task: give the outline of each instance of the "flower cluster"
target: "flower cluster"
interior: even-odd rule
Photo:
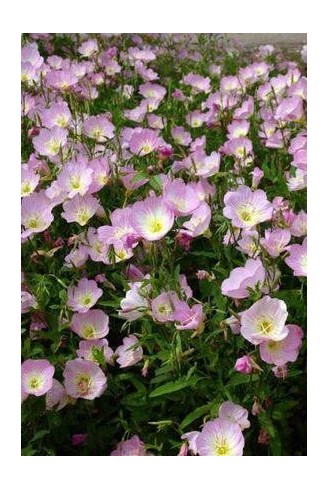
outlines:
[[[306,204],[307,150],[306,115],[307,83],[304,49],[289,60],[285,53],[271,46],[262,46],[250,53],[228,45],[219,35],[181,35],[31,34],[22,36],[22,164],[21,168],[22,226],[22,394],[24,418],[34,420],[23,429],[24,455],[44,450],[34,446],[33,431],[38,424],[45,446],[60,454],[134,456],[159,455],[239,456],[246,454],[299,454],[302,446],[284,434],[287,418],[297,433],[304,433],[289,417],[296,406],[303,407],[307,256]]]

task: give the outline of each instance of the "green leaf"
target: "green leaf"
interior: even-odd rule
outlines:
[[[247,375],[243,374],[236,373],[232,378],[230,382],[226,385],[229,387],[230,386],[236,386],[241,384],[250,383],[258,380],[259,379],[259,375],[256,374],[251,376],[251,377]]]
[[[202,416],[210,412],[211,407],[212,406],[208,404],[200,407],[199,407],[187,415],[183,420],[180,425],[180,429],[182,430],[186,427],[190,425],[193,421]]]
[[[162,183],[160,178],[158,175],[154,175],[150,178],[149,183],[153,189],[157,192],[161,192],[162,188]]]
[[[46,435],[50,433],[50,431],[48,430],[41,430],[39,431],[35,434],[33,438],[30,442],[34,442],[41,439]]]
[[[152,392],[148,395],[152,398],[179,391],[188,387],[196,383],[198,380],[194,378],[192,378],[188,380],[184,379],[167,383],[157,388]]]

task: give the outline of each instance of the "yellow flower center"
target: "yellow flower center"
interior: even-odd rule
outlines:
[[[55,124],[56,122],[57,126],[62,127],[66,127],[68,123],[68,118],[65,116],[60,116],[55,119]]]
[[[40,227],[40,219],[38,217],[34,217],[29,220],[27,224],[28,224],[28,228],[32,229],[36,229]]]
[[[254,207],[251,203],[246,203],[241,205],[237,211],[237,213],[241,221],[248,225],[254,224],[256,221],[256,211]]]
[[[150,153],[152,150],[152,146],[150,144],[146,144],[142,146],[142,151],[145,153]]]
[[[34,375],[30,377],[28,381],[28,385],[30,389],[39,389],[42,385],[42,379],[40,375]]]
[[[90,294],[85,294],[87,295],[82,296],[80,302],[82,305],[86,306],[90,305],[91,301],[92,303],[92,298]]]
[[[76,175],[73,175],[70,179],[70,184],[72,188],[72,189],[76,190],[81,188],[81,177]]]
[[[269,335],[272,331],[274,328],[273,322],[271,318],[267,317],[262,317],[258,320],[257,325],[257,331],[262,335]]]
[[[77,222],[82,226],[86,224],[91,217],[90,212],[86,209],[81,209],[77,214]]]
[[[163,224],[161,220],[156,218],[152,220],[149,225],[149,229],[151,232],[152,233],[156,233],[160,232],[163,228]]]
[[[96,331],[93,325],[91,324],[85,324],[83,327],[82,332],[83,336],[88,339],[92,339],[95,338]]]
[[[32,190],[31,185],[29,182],[23,182],[21,186],[21,194],[24,196],[30,194]]]
[[[95,127],[92,131],[91,133],[93,137],[97,139],[103,136],[103,129],[99,127]]]
[[[60,146],[61,144],[59,140],[55,139],[52,139],[48,141],[45,146],[46,146],[48,150],[51,155],[55,155],[59,152]]]
[[[220,439],[216,442],[215,449],[215,455],[218,456],[228,456],[230,452],[230,447],[227,441],[223,438],[224,439]]]
[[[88,394],[90,390],[91,386],[91,379],[89,375],[85,374],[81,374],[76,377],[76,385],[78,393],[80,396],[84,396]]]

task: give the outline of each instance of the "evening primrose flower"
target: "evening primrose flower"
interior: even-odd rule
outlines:
[[[99,207],[99,203],[98,199],[92,196],[88,195],[82,197],[77,193],[71,200],[67,200],[63,205],[64,212],[60,215],[69,223],[76,222],[83,226],[88,222],[95,213]]]
[[[69,398],[63,385],[57,380],[53,378],[53,383],[51,388],[46,394],[46,409],[49,410],[53,409],[57,405],[56,411],[58,411],[65,407],[69,401]]]
[[[53,221],[54,217],[52,213],[52,205],[49,199],[47,199],[43,193],[32,193],[32,194],[22,199],[21,212],[21,219],[24,230],[22,234],[22,238],[25,238],[35,233],[39,233],[47,229]]]
[[[243,456],[244,439],[241,428],[238,423],[220,418],[216,419],[205,423],[203,428],[196,440],[197,453],[201,456]]]
[[[189,236],[194,238],[203,234],[207,229],[210,223],[211,219],[211,208],[206,202],[202,202],[192,213],[192,215],[189,221],[184,222],[183,226],[186,230],[184,230]]]
[[[104,337],[108,334],[109,330],[109,317],[101,310],[97,309],[93,309],[82,313],[74,313],[72,317],[71,324],[71,330],[81,337],[83,339],[89,340],[94,339],[100,339]]]
[[[144,286],[143,281],[138,281],[133,283],[129,283],[130,289],[126,292],[126,296],[121,300],[120,305],[121,308],[118,312],[119,317],[123,318],[130,322],[135,320],[145,315],[145,311],[149,309],[149,303],[146,295],[151,285]]]
[[[79,46],[78,51],[81,55],[83,57],[89,57],[98,52],[98,45],[96,40],[92,39],[87,39],[89,40],[85,41]]]
[[[39,154],[45,156],[52,157],[57,155],[62,147],[66,144],[67,140],[68,133],[66,129],[57,126],[51,129],[45,128],[41,129],[39,135],[33,138],[33,143],[34,147]]]
[[[243,430],[250,427],[250,423],[248,419],[248,411],[241,406],[230,401],[226,401],[221,404],[219,411],[219,415],[218,413],[220,419],[224,419],[239,424],[241,430]]]
[[[65,389],[68,395],[74,398],[81,398],[91,400],[102,395],[107,386],[106,376],[97,364],[91,361],[85,360],[79,358],[77,359],[67,361],[63,372]]]
[[[83,340],[79,342],[79,348],[76,352],[79,357],[97,363],[97,359],[95,359],[94,350],[98,350],[102,352],[105,360],[105,362],[110,362],[114,354],[113,350],[109,347],[107,339],[95,339],[93,340]]]
[[[295,362],[298,356],[302,343],[302,339],[304,335],[302,329],[296,325],[285,325],[288,329],[288,334],[282,341],[265,341],[260,344],[260,358],[267,363],[276,365],[277,366],[284,366],[288,362]]]
[[[125,441],[121,441],[111,453],[111,456],[147,456],[144,443],[141,441],[137,435],[136,435],[131,438]]]
[[[261,288],[265,280],[266,272],[260,259],[253,260],[249,258],[246,262],[244,267],[237,267],[231,271],[229,277],[222,282],[221,289],[223,295],[238,299],[246,298],[250,295],[248,288],[254,289],[258,283]]]
[[[302,245],[298,244],[294,244],[288,247],[289,255],[285,260],[285,262],[293,271],[294,276],[307,276],[307,237],[303,241]]]
[[[108,139],[113,139],[115,134],[114,131],[114,125],[110,122],[106,116],[97,115],[99,116],[91,116],[86,119],[83,125],[83,133],[87,136],[99,142],[104,142]]]
[[[40,114],[40,116],[42,123],[46,128],[51,129],[57,126],[62,128],[66,128],[71,124],[72,116],[68,105],[65,101],[61,101],[52,104],[49,109],[44,109]]]
[[[103,293],[103,291],[99,288],[94,280],[88,280],[87,277],[79,280],[77,286],[70,286],[67,291],[68,297],[67,305],[74,311],[81,313],[84,313],[94,306]],[[94,337],[88,336],[84,338],[96,338]]]
[[[77,194],[82,196],[87,193],[92,181],[93,170],[85,163],[81,163],[67,162],[63,167],[60,173],[57,178],[58,184],[62,189],[68,192],[67,197],[72,198]]]
[[[22,164],[21,167],[21,197],[26,197],[30,195],[34,191],[38,184],[40,180],[40,176],[32,169],[26,164]]]
[[[154,241],[161,239],[167,234],[172,227],[174,222],[174,213],[172,209],[162,197],[149,197],[143,201],[134,203],[131,209],[130,221],[136,233],[147,240]]]
[[[267,199],[266,193],[262,190],[257,190],[253,191],[248,187],[243,185],[236,190],[227,192],[224,197],[225,206],[223,209],[223,215],[232,220],[232,225],[240,228],[244,228],[248,229],[260,223],[272,219],[273,206]]]
[[[117,362],[120,366],[120,368],[128,367],[133,365],[137,363],[142,359],[143,355],[143,350],[141,346],[135,346],[139,342],[137,337],[132,334],[123,339],[123,344],[116,349],[115,353],[117,356]]]
[[[55,369],[47,360],[43,359],[35,360],[30,359],[23,362],[21,369],[22,391],[25,393],[37,396],[42,396],[50,390],[52,386]]]
[[[139,156],[143,156],[148,154],[152,152],[158,148],[160,144],[160,141],[157,133],[155,130],[147,129],[143,129],[137,132],[135,131],[132,136],[130,140],[130,149],[132,153]]]
[[[164,188],[163,192],[163,196],[165,200],[173,210],[176,216],[185,216],[190,214],[200,205],[200,201],[195,190],[189,185],[185,184],[183,180],[179,178],[167,183]]]
[[[241,335],[254,345],[257,345],[264,341],[270,341],[268,340],[278,341],[283,340],[288,334],[288,329],[285,323],[288,315],[286,303],[281,300],[266,296],[255,303],[248,309],[241,314]]]
[[[282,229],[278,228],[271,231],[265,229],[265,237],[259,241],[261,244],[269,254],[272,257],[278,257],[286,248],[291,238],[291,232],[287,229]]]

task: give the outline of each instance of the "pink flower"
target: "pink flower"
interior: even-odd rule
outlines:
[[[291,234],[294,236],[299,237],[303,236],[307,234],[307,215],[304,211],[300,211],[297,216],[293,219],[290,229]]]
[[[119,208],[115,209],[111,214],[110,218],[113,226],[103,226],[99,227],[97,231],[99,239],[104,243],[108,245],[113,245],[118,240],[122,241],[126,245],[134,246],[137,242],[136,237],[136,233],[131,223],[131,207],[126,207],[121,209]]]
[[[67,196],[71,198],[78,194],[83,196],[87,193],[92,181],[93,170],[85,163],[77,163],[69,162],[63,166],[61,171],[58,176],[57,180],[60,187],[68,193]]]
[[[286,250],[286,247],[289,242],[291,238],[291,234],[289,230],[279,228],[272,231],[265,230],[265,238],[261,239],[260,242],[261,244],[269,254],[270,256],[274,257],[278,257],[282,252]]]
[[[235,191],[230,191],[225,194],[224,199],[225,206],[223,210],[223,215],[232,220],[232,225],[241,228],[250,228],[260,223],[272,219],[273,206],[267,199],[266,193],[262,190],[252,191],[248,186],[241,186]]]
[[[48,392],[51,388],[53,383],[53,376],[56,369],[48,361],[43,359],[35,360],[30,359],[25,361],[24,361],[21,367],[21,375],[22,391],[27,394],[31,394],[37,396],[41,396]]]
[[[160,144],[160,140],[159,139],[156,131],[148,129],[143,129],[139,132],[134,132],[130,140],[130,149],[132,153],[139,156],[143,156],[148,154],[152,152],[158,148]]]
[[[250,423],[248,419],[248,411],[241,406],[234,403],[230,401],[226,401],[221,404],[219,409],[219,413],[218,415],[220,419],[224,419],[239,424],[241,431],[250,427]]]
[[[102,262],[105,264],[109,264],[109,259],[108,254],[109,250],[109,246],[100,239],[96,229],[91,227],[89,227],[87,234],[88,245],[88,250],[91,260],[98,262]]]
[[[80,245],[80,246],[73,250],[67,255],[65,257],[65,262],[66,267],[71,268],[73,267],[80,268],[84,266],[88,258],[88,249],[86,246]]]
[[[66,92],[75,87],[78,82],[77,76],[69,69],[64,70],[50,71],[46,76],[46,84],[50,87],[61,91]]]
[[[117,358],[117,362],[121,368],[129,367],[137,363],[142,360],[143,354],[143,350],[141,346],[135,346],[139,341],[135,335],[131,334],[123,339],[123,344],[116,349],[115,353],[118,357]]]
[[[97,115],[99,116],[91,116],[86,119],[83,126],[83,133],[90,138],[94,139],[98,142],[104,142],[108,139],[113,139],[115,134],[114,131],[114,125],[110,122],[106,116]]]
[[[69,223],[76,222],[83,226],[89,221],[96,212],[99,206],[99,202],[98,199],[92,196],[88,195],[82,197],[77,193],[71,200],[67,200],[63,205],[64,212],[60,215]]]
[[[250,374],[252,371],[252,366],[250,358],[248,355],[245,355],[237,359],[235,364],[234,369],[238,372],[245,374]]]
[[[57,404],[57,412],[66,406],[69,400],[66,391],[64,387],[60,382],[53,378],[53,383],[51,388],[46,394],[46,409],[49,410],[53,409]]]
[[[111,456],[147,456],[144,443],[136,435],[131,438],[125,441],[118,443],[115,450],[111,452]]]
[[[237,249],[253,258],[256,258],[260,252],[260,249],[258,244],[259,236],[258,232],[254,230],[249,230],[245,229],[242,231],[242,235],[241,238],[237,241],[237,245],[236,247]]]
[[[200,434],[200,432],[198,431],[193,431],[183,434],[181,437],[182,440],[187,440],[188,444],[188,450],[190,450],[195,456],[197,453],[197,440]]]
[[[257,187],[264,175],[264,172],[258,167],[254,167],[253,171],[251,172],[253,177],[252,178],[252,189],[256,189]]]
[[[34,295],[33,295],[27,291],[21,291],[21,313],[23,314],[28,312],[33,309],[37,309],[38,308],[38,304]]]
[[[74,398],[81,398],[91,400],[100,396],[101,396],[106,389],[107,385],[107,381],[105,375],[98,365],[91,361],[80,359],[76,359],[67,361],[63,372],[65,389],[68,395]]]
[[[144,98],[149,99],[156,99],[160,101],[165,97],[166,92],[166,88],[154,83],[144,83],[146,84],[141,84],[139,87],[139,92]]]
[[[180,301],[175,291],[168,291],[170,292],[165,292],[161,294],[155,298],[151,301],[151,310],[153,318],[157,321],[161,323],[166,323],[174,320],[175,303]]]
[[[163,198],[159,197],[150,197],[141,202],[137,202],[133,205],[131,210],[130,221],[137,234],[149,241],[155,241],[164,237],[173,226],[174,218],[174,214],[171,208]]]
[[[172,128],[171,133],[174,140],[177,144],[184,146],[189,146],[192,140],[190,133],[183,128],[185,127],[180,126],[176,126]]]
[[[164,200],[166,201],[173,210],[176,216],[186,216],[192,213],[199,205],[200,201],[194,189],[189,185],[184,183],[182,179],[175,179],[172,181],[167,183],[164,188],[163,195]]]
[[[265,280],[266,273],[264,268],[260,259],[253,260],[249,258],[246,262],[244,267],[237,267],[230,272],[229,278],[223,281],[221,287],[222,293],[223,295],[238,299],[246,298],[250,295],[248,288],[255,289],[258,284],[261,289]]]
[[[275,112],[275,116],[274,116],[276,120],[289,121],[296,121],[302,118],[304,114],[303,101],[301,97],[297,96],[289,97],[282,100],[282,101],[278,106]]]
[[[307,276],[307,237],[303,241],[302,245],[296,244],[291,245],[288,249],[289,255],[285,260],[286,263],[293,271],[294,276]]]
[[[241,314],[241,335],[254,345],[257,345],[264,341],[270,340],[279,341],[284,339],[288,334],[288,329],[285,324],[288,315],[286,303],[281,300],[266,296],[255,303],[248,309]]]
[[[87,39],[89,40],[85,41],[79,46],[78,51],[83,57],[89,57],[98,52],[98,45],[96,40],[92,39]]]
[[[239,424],[220,418],[216,419],[205,423],[203,428],[200,434],[197,438],[196,443],[197,451],[200,456],[243,456],[244,438]]]
[[[219,171],[220,165],[220,154],[213,151],[210,156],[206,155],[205,151],[201,150],[197,150],[191,154],[191,161],[189,167],[189,171],[190,173],[202,178],[207,178],[214,175]]]
[[[190,220],[183,223],[183,227],[188,231],[184,232],[191,237],[196,237],[201,235],[208,229],[211,219],[211,209],[206,202],[202,202],[193,212]]]
[[[248,132],[249,132],[250,124],[246,119],[242,119],[240,120],[235,120],[229,125],[228,126],[228,131],[229,131],[228,135],[227,135],[229,139],[234,139],[247,136]]]
[[[299,326],[295,325],[285,325],[288,329],[288,334],[283,340],[279,341],[266,341],[260,344],[260,355],[262,360],[270,364],[274,364],[277,366],[282,366],[289,362],[295,362],[297,358],[302,344],[303,332]]]
[[[113,350],[108,346],[108,341],[105,339],[95,339],[93,340],[83,340],[79,342],[79,348],[76,352],[79,357],[96,363],[98,362],[94,354],[94,350],[99,351],[103,354],[105,361],[109,363],[114,354]]]
[[[36,188],[40,180],[40,176],[31,168],[26,164],[22,164],[24,165],[21,165],[21,197],[26,197],[30,195]]]
[[[34,193],[27,197],[24,197],[22,201],[21,214],[22,225],[25,229],[22,234],[22,238],[25,238],[35,233],[39,233],[47,229],[53,221],[54,217],[52,213],[52,205],[50,200],[46,198],[44,194],[40,192],[41,193]]]
[[[99,287],[98,289],[97,283],[93,280],[89,280],[84,278],[79,280],[77,286],[70,286],[67,292],[68,298],[67,305],[74,311],[81,313],[85,313],[86,312],[95,305],[99,298],[102,296],[103,292]],[[90,336],[85,338],[91,338]]]
[[[52,129],[57,126],[62,128],[66,128],[71,124],[72,116],[70,110],[67,103],[63,101],[61,101],[52,104],[49,109],[44,109],[40,115],[43,126],[51,130]]]
[[[211,81],[209,77],[204,77],[200,75],[192,73],[187,74],[189,75],[184,76],[183,80],[183,84],[190,85],[195,93],[199,93],[203,92],[205,93],[209,93],[211,89]]]
[[[120,305],[121,309],[118,313],[119,317],[123,318],[130,322],[144,316],[146,310],[148,310],[149,304],[146,296],[147,290],[149,286],[144,287],[142,282],[136,282],[131,284],[130,285],[131,289],[126,292],[126,297],[122,299]]]
[[[41,155],[52,157],[58,155],[60,150],[66,143],[68,134],[67,130],[57,126],[50,130],[45,128],[41,129],[39,135],[33,138],[33,145],[37,152]]]
[[[73,434],[71,440],[72,445],[75,446],[83,444],[86,440],[87,438],[87,434]]]
[[[203,308],[201,304],[195,304],[190,308],[187,303],[179,301],[179,302],[176,306],[174,315],[175,327],[179,330],[195,330],[203,325]]]
[[[71,330],[78,334],[81,338],[89,340],[92,339],[100,339],[104,337],[108,334],[109,330],[109,318],[102,310],[94,309],[81,313],[74,313],[71,322]]]

